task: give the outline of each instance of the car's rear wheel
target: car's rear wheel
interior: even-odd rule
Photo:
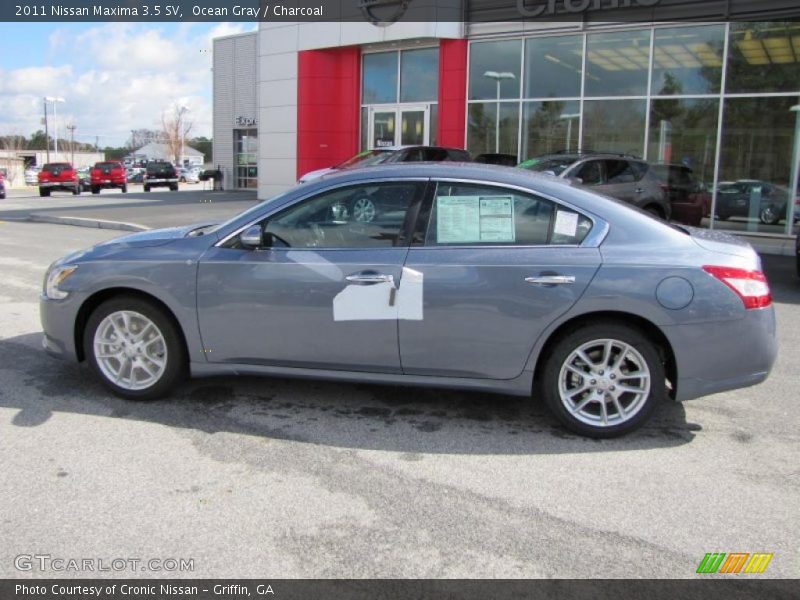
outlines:
[[[100,188],[96,186],[92,186],[91,191],[91,193],[96,195],[100,193]]]
[[[765,206],[760,212],[759,216],[762,223],[770,225],[774,225],[778,224],[782,217],[782,216],[777,207],[773,206]]]
[[[39,193],[40,197],[49,197],[50,195],[51,190],[49,189],[43,188],[39,188]]]
[[[127,193],[128,190],[127,185],[128,184],[125,184],[121,187],[122,193]]]
[[[148,185],[144,185],[143,187],[143,191],[146,192],[150,192],[150,187]]]
[[[123,296],[103,302],[90,316],[83,337],[84,353],[92,367],[106,387],[119,396],[130,399],[149,400],[164,396],[185,375],[187,362],[186,353],[178,326],[162,309],[150,302],[135,297]]]
[[[73,188],[72,191],[73,195],[80,195],[81,191],[81,188],[80,184],[76,184]]]
[[[631,432],[645,423],[666,394],[665,369],[655,345],[640,331],[620,323],[601,323],[580,328],[562,337],[550,351],[542,372],[542,392],[546,403],[558,420],[569,429],[582,435],[595,438],[612,438]]]
[[[171,184],[170,186],[170,190],[173,191],[178,191],[179,188],[177,184]]]

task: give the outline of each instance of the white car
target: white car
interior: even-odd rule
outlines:
[[[182,183],[199,183],[199,170],[191,168],[179,168],[179,181]]]
[[[34,186],[38,185],[38,176],[41,169],[40,165],[27,168],[24,175],[26,185],[30,185]]]

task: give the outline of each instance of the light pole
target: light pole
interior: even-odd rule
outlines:
[[[570,152],[570,148],[572,129],[572,123],[573,119],[580,118],[580,113],[573,114],[561,114],[559,119],[563,120],[567,120],[566,148],[566,151]]]
[[[798,160],[800,160],[800,104],[791,107],[790,111],[795,113],[796,117],[795,128],[793,152],[792,153],[792,164],[789,195],[788,200],[789,208],[787,216],[787,225],[788,233],[791,233],[795,209],[795,200],[797,196],[798,179],[800,176]]]
[[[180,128],[181,140],[181,148],[180,163],[180,167],[184,167],[185,157],[185,127],[183,121],[183,115],[189,111],[188,107],[183,106],[179,108],[178,117],[178,124]]]
[[[496,98],[497,102],[496,119],[495,151],[495,153],[499,153],[500,137],[500,88],[502,80],[510,80],[515,79],[514,73],[508,72],[486,71],[483,76],[496,80]]]
[[[48,122],[47,107],[47,99],[45,98],[43,99],[44,115],[45,135],[46,151],[46,162],[49,163],[50,161],[50,155],[49,132]]]
[[[66,126],[66,129],[70,131],[70,144],[71,162],[74,166],[74,132],[77,125],[71,124]]]
[[[56,103],[64,103],[65,99],[61,97],[44,97],[45,102],[49,102],[53,103],[54,136],[54,160],[58,161],[58,141],[57,120],[57,116]]]

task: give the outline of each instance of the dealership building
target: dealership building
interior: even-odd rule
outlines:
[[[223,169],[226,188],[257,188],[259,198],[267,198],[292,186],[306,172],[335,164],[363,150],[389,145],[426,144],[465,148],[473,154],[500,153],[515,155],[520,162],[542,154],[579,149],[630,154],[651,161],[689,166],[719,204],[707,224],[715,228],[762,235],[791,236],[794,207],[800,134],[800,26],[790,2],[702,2],[709,12],[702,21],[663,20],[609,23],[609,13],[582,15],[581,19],[485,22],[468,12],[518,4],[513,0],[467,3],[464,21],[374,23],[369,21],[300,23],[262,22],[257,32],[214,40],[214,160]],[[757,212],[770,197],[779,216],[764,220]],[[686,4],[686,0],[663,0],[664,5]],[[720,184],[729,192],[741,188],[736,194],[719,194]],[[759,14],[741,12],[756,4]]]

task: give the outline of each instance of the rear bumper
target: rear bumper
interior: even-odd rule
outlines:
[[[678,380],[676,384],[676,400],[683,401],[750,386],[763,382],[770,374],[777,355],[777,343],[774,307],[745,311],[743,318],[731,321],[687,324],[663,328],[665,333],[671,342],[677,362]]]
[[[73,188],[77,186],[79,182],[70,181],[65,182],[39,182],[39,187],[44,188]]]

